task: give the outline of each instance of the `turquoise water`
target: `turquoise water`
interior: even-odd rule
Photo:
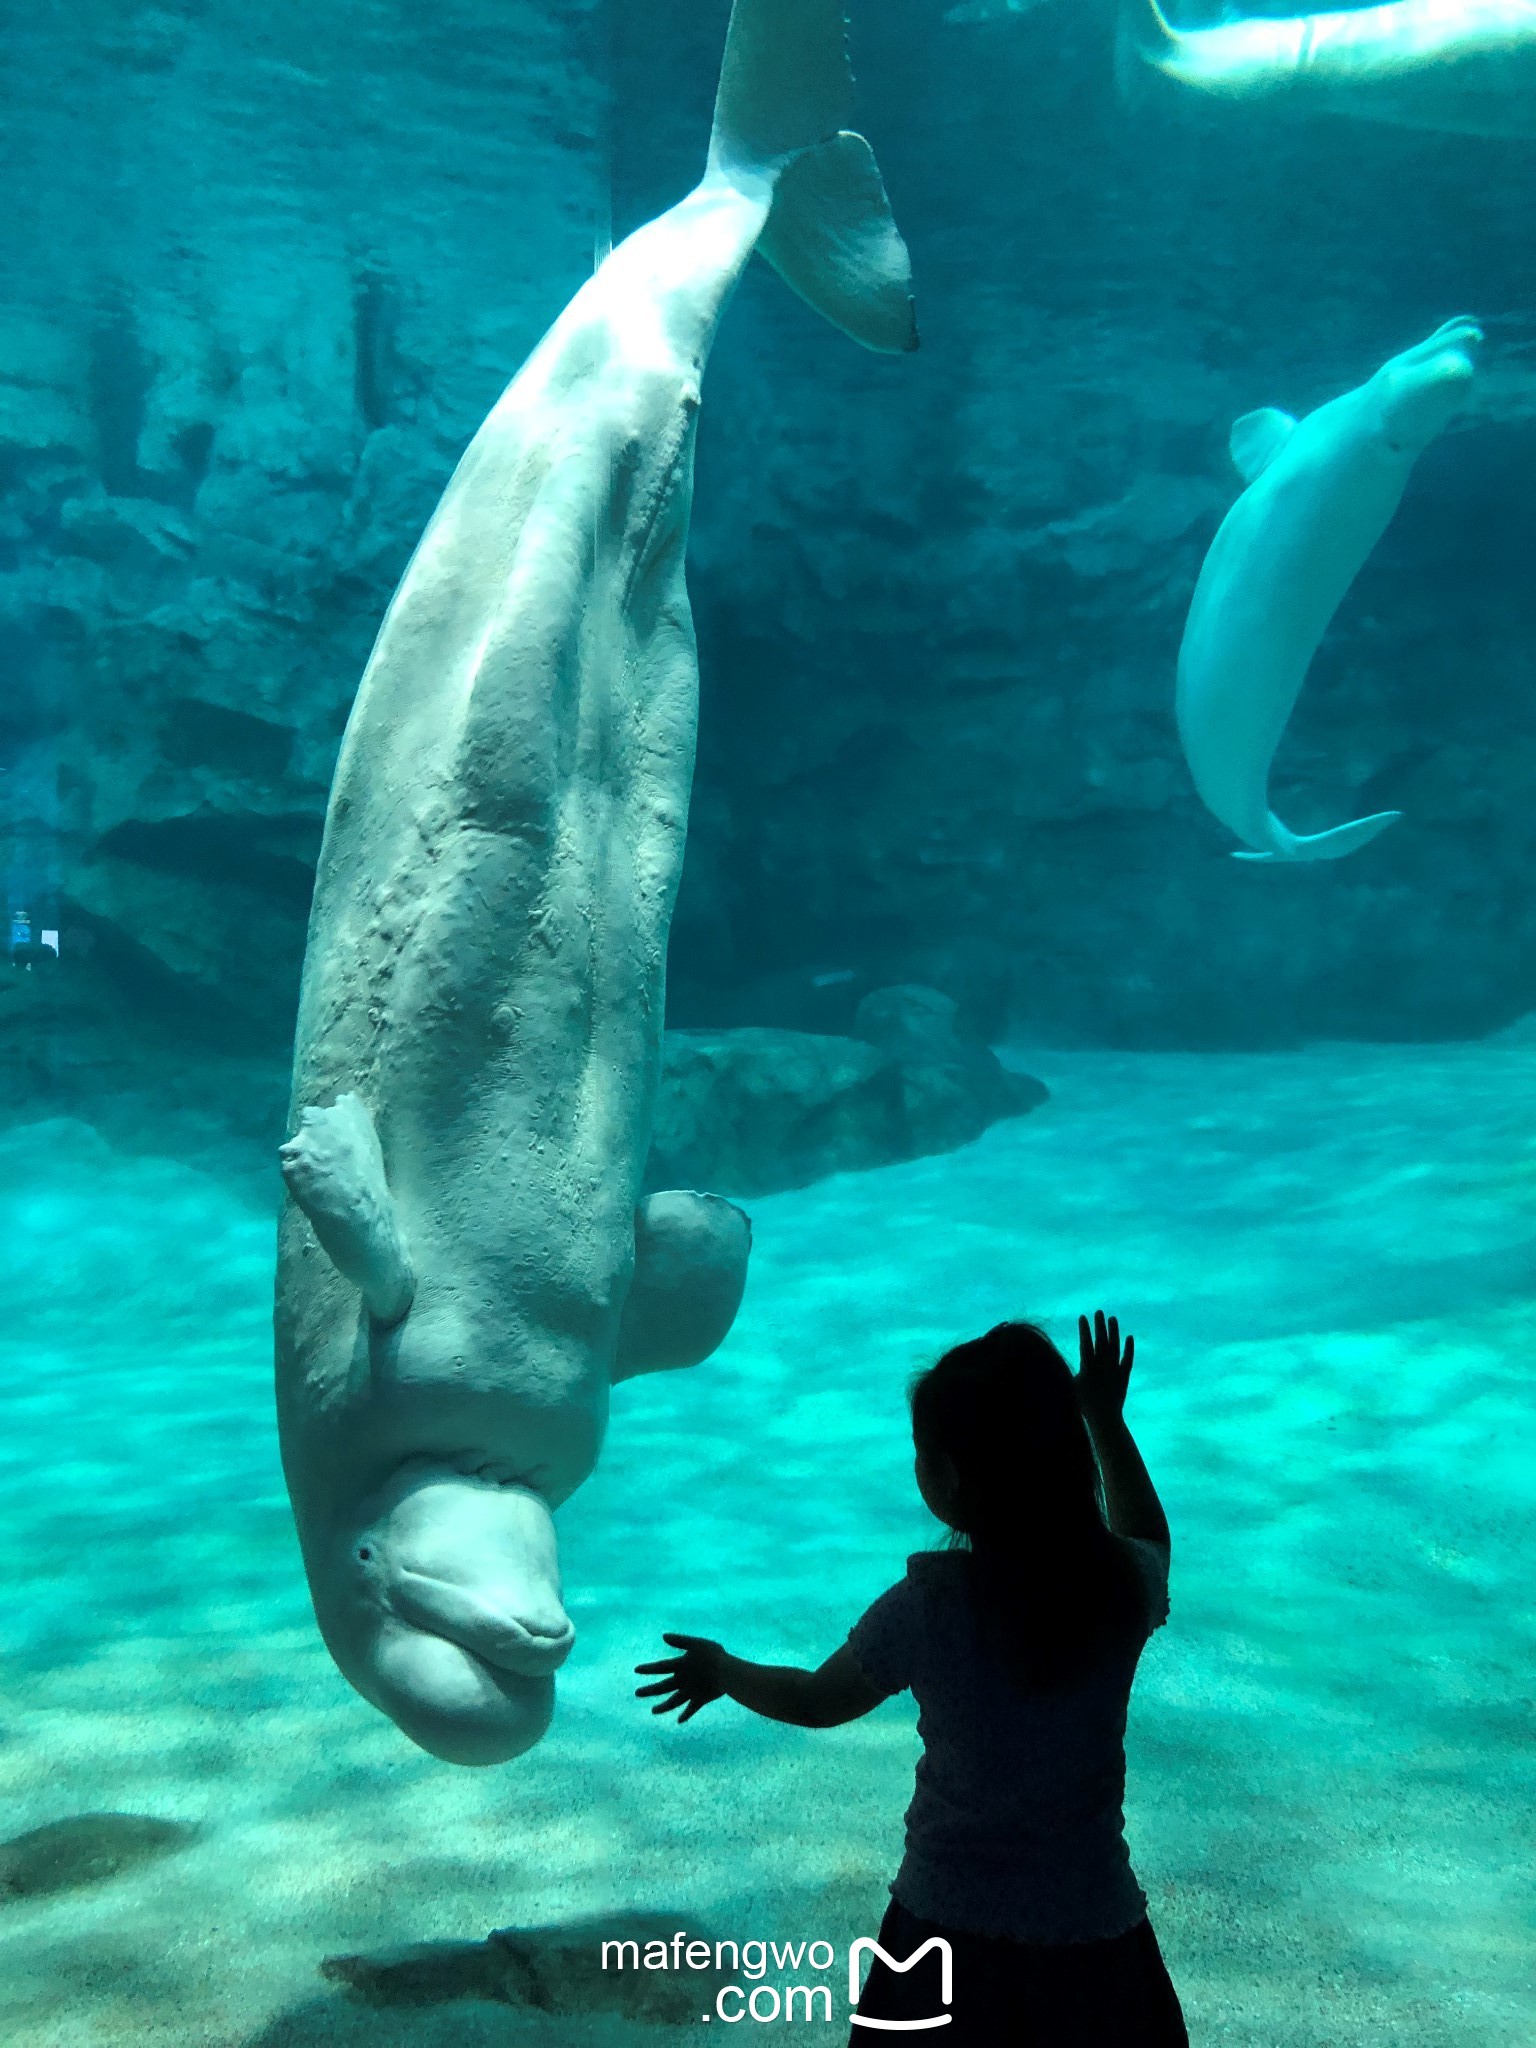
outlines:
[[[80,1123],[35,1124],[0,1137],[4,1241],[14,1286],[0,1369],[0,1551],[13,1563],[1,1616],[0,1798],[11,1834],[77,1813],[122,1810],[198,1823],[191,1847],[88,1889],[0,1904],[0,2037],[17,2048],[323,2043],[638,2043],[677,2035],[615,2014],[552,2015],[480,2001],[369,2009],[318,1976],[323,1958],[650,1908],[726,1935],[842,1940],[874,1928],[896,1859],[915,1746],[910,1701],[828,1734],[784,1730],[718,1704],[685,1730],[653,1723],[629,1697],[629,1667],[678,1626],[765,1658],[818,1659],[936,1529],[912,1489],[902,1396],[908,1375],[950,1340],[1022,1311],[1066,1334],[1080,1306],[1116,1306],[1139,1337],[1131,1413],[1174,1525],[1173,1622],[1148,1651],[1131,1716],[1129,1830],[1195,2040],[1267,2048],[1515,2048],[1531,2039],[1532,1975],[1530,1674],[1536,1647],[1536,1423],[1529,1392],[1536,1281],[1536,1148],[1529,1131],[1531,1048],[1471,1044],[1430,1050],[1327,1046],[1288,1056],[1031,1055],[1053,1100],[960,1152],[756,1202],[753,1280],[737,1329],[705,1367],[623,1387],[600,1469],[559,1515],[569,1603],[580,1632],[549,1739],[509,1768],[476,1774],[435,1764],[347,1690],[314,1634],[277,1462],[270,1393],[271,1219],[243,1174],[115,1151]]]
[[[880,1919],[917,1751],[910,1700],[817,1735],[716,1705],[681,1729],[636,1704],[632,1669],[683,1628],[763,1659],[818,1661],[936,1529],[913,1488],[904,1391],[916,1368],[1002,1317],[1114,1309],[1139,1340],[1130,1412],[1173,1523],[1172,1624],[1149,1646],[1131,1710],[1129,1834],[1197,2048],[1530,2048],[1535,2039],[1536,1299],[1536,725],[1536,333],[1529,315],[1535,25],[1484,77],[1509,132],[1466,133],[1452,67],[1398,128],[1370,84],[1310,118],[1287,91],[1219,103],[1142,61],[1148,0],[889,0],[850,7],[858,96],[817,101],[867,132],[912,260],[921,351],[861,352],[753,259],[709,364],[687,564],[702,678],[685,878],[670,935],[591,925],[593,986],[667,943],[668,1030],[846,1033],[908,983],[1050,1084],[1048,1103],[957,1151],[756,1201],[751,1287],[729,1341],[700,1369],[622,1385],[602,1463],[558,1516],[575,1646],[548,1739],[504,1769],[437,1763],[346,1686],[317,1635],[277,1456],[271,1379],[275,1165],[315,867],[342,730],[389,597],[478,422],[613,240],[682,198],[703,168],[730,0],[262,0],[63,0],[7,9],[0,165],[0,840],[11,954],[0,988],[0,1243],[9,1277],[0,1376],[0,2048],[635,2048],[696,2035],[707,1993],[592,1976],[590,1951],[637,1914],[725,1939],[849,1942]],[[1204,560],[1238,493],[1228,433],[1257,407],[1312,414],[1459,313],[1483,322],[1468,410],[1418,457],[1396,514],[1328,625],[1273,764],[1274,809],[1302,833],[1400,807],[1401,821],[1346,860],[1252,870],[1179,736],[1177,658]],[[772,1133],[823,1097],[804,1043],[675,1110],[792,1179]],[[676,507],[629,488],[650,462],[642,406],[610,443],[571,417],[551,441],[550,506],[608,444],[619,529],[645,515],[639,617]],[[580,632],[553,603],[550,647],[589,649],[599,687],[549,761],[592,764],[591,819],[622,816],[630,744],[595,740],[621,698],[587,594]],[[889,1123],[849,1084],[823,1119],[843,1161],[903,1151],[888,1070]],[[983,1058],[935,1037],[899,1092],[1001,1099]],[[748,153],[780,131],[767,103],[812,58],[761,40],[763,120],[737,72]],[[426,952],[453,968],[425,1009],[448,1019],[470,910],[449,898]],[[543,614],[522,577],[462,678]],[[837,8],[763,4],[835,53]],[[1221,700],[1238,739],[1253,704],[1244,647]],[[1211,27],[1234,7],[1180,0],[1177,27]],[[691,733],[660,809],[682,817]],[[878,329],[910,339],[898,287]],[[552,422],[586,382],[546,386]],[[544,755],[511,743],[509,784]]]

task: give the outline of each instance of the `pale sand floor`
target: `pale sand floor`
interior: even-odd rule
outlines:
[[[670,1625],[719,1635],[748,1654],[817,1660],[934,1531],[912,1491],[902,1395],[908,1376],[947,1342],[1013,1312],[1043,1316],[1064,1336],[1079,1306],[1117,1306],[1140,1339],[1132,1413],[1175,1527],[1174,1621],[1148,1651],[1132,1713],[1130,1835],[1196,2042],[1259,2048],[1526,2048],[1536,2034],[1532,1668],[1536,1668],[1536,1114],[1529,1049],[1323,1049],[1287,1057],[1041,1056],[1053,1102],[961,1153],[757,1202],[753,1284],[737,1332],[705,1368],[620,1389],[602,1468],[560,1516],[569,1599],[581,1632],[546,1744],[504,1771],[456,1772],[419,1754],[342,1686],[311,1627],[277,1467],[269,1391],[270,1222],[227,1184],[178,1164],[116,1155],[80,1125],[39,1126],[0,1138],[0,1216],[10,1295],[0,1346],[0,1837],[72,1814],[115,1808],[200,1822],[192,1848],[89,1890],[0,1907],[0,2037],[12,2048],[305,2048],[308,2043],[647,2043],[684,2032],[472,2003],[382,2012],[356,2006],[316,1974],[323,1956],[644,1907],[734,1934],[834,1940],[874,1930],[896,1859],[915,1746],[909,1700],[839,1732],[789,1732],[720,1705],[685,1730],[653,1723],[629,1698],[629,1669]]]

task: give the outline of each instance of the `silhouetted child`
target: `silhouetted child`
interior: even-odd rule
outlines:
[[[916,1695],[924,1750],[906,1820],[906,1851],[879,1934],[880,1949],[902,1963],[935,1934],[949,1941],[953,1963],[950,2048],[1185,2048],[1188,2036],[1123,1840],[1124,1736],[1130,1687],[1147,1636],[1167,1619],[1169,1525],[1122,1413],[1135,1347],[1102,1312],[1080,1322],[1081,1369],[1077,1377],[1041,1329],[1011,1322],[950,1351],[912,1386],[916,1483],[926,1504],[953,1532],[949,1549],[911,1556],[905,1578],[877,1600],[819,1670],[755,1665],[700,1637],[666,1634],[680,1655],[636,1668],[663,1678],[637,1691],[685,1720],[723,1693],[763,1716],[811,1728],[844,1724],[906,1687]],[[859,2006],[861,2019],[909,2023],[943,2013],[938,1950],[904,1972],[875,1957]]]

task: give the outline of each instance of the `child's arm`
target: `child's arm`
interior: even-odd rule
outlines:
[[[1123,1415],[1087,1418],[1102,1473],[1109,1526],[1117,1535],[1148,1541],[1168,1551],[1171,1541],[1169,1526],[1156,1491]]]
[[[1152,1481],[1123,1416],[1123,1406],[1134,1358],[1134,1338],[1127,1335],[1122,1353],[1117,1319],[1098,1311],[1091,1331],[1087,1317],[1080,1317],[1079,1401],[1099,1461],[1110,1528],[1118,1535],[1148,1541],[1168,1551],[1171,1541],[1168,1522]]]
[[[651,1711],[659,1715],[681,1708],[679,1722],[686,1721],[702,1707],[724,1694],[761,1716],[794,1725],[813,1728],[837,1726],[868,1713],[886,1696],[873,1688],[844,1644],[815,1671],[790,1666],[770,1666],[735,1657],[711,1640],[667,1632],[663,1639],[683,1654],[635,1667],[639,1674],[665,1673],[662,1682],[636,1689],[638,1698],[665,1695]]]

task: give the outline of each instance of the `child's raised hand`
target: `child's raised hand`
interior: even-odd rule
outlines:
[[[663,1640],[681,1651],[681,1655],[636,1666],[639,1675],[666,1674],[662,1682],[635,1689],[638,1699],[667,1694],[651,1710],[656,1716],[680,1709],[679,1725],[724,1693],[724,1667],[727,1654],[718,1642],[682,1634],[664,1633]]]
[[[1096,1310],[1091,1328],[1087,1316],[1079,1317],[1080,1365],[1077,1381],[1080,1404],[1088,1421],[1117,1418],[1122,1412],[1134,1359],[1134,1338],[1127,1334],[1122,1352],[1118,1319]]]

